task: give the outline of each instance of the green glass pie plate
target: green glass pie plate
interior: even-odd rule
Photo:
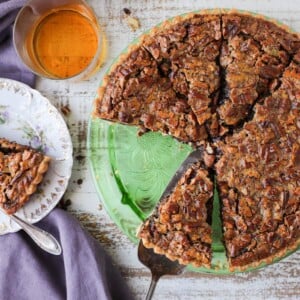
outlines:
[[[137,127],[113,123],[100,119],[95,119],[91,117],[89,123],[87,147],[90,167],[97,192],[107,212],[120,229],[128,236],[131,241],[137,244],[139,241],[136,235],[139,227],[143,221],[151,214],[166,186],[178,168],[192,150],[190,146],[179,142],[171,137],[155,132],[148,132],[139,137]],[[222,240],[222,226],[220,218],[220,205],[217,192],[215,189],[212,220],[213,238],[212,248],[213,252],[212,268],[196,268],[188,265],[188,270],[199,272],[217,274],[233,274],[229,269],[225,250]],[[246,271],[252,271],[267,266],[267,263],[262,263],[255,267],[249,267]],[[273,260],[272,263],[276,262],[295,251],[290,251],[284,256]],[[137,43],[137,39],[130,45]],[[121,53],[126,53],[126,49]]]
[[[181,143],[169,136],[164,136],[159,133],[149,132],[139,137],[137,127],[112,123],[104,120],[91,118],[89,123],[88,144],[88,153],[90,165],[95,185],[99,196],[107,212],[120,229],[129,237],[131,241],[137,244],[139,240],[136,236],[137,230],[144,219],[152,212],[165,188],[177,169],[192,150],[190,146]],[[189,270],[200,272],[219,274],[233,274],[229,270],[224,247],[222,241],[222,228],[220,218],[220,207],[218,195],[215,190],[214,197],[214,206],[212,219],[213,237],[213,256],[211,269],[188,266]],[[251,271],[266,266],[265,262],[254,268],[252,267],[245,271]]]

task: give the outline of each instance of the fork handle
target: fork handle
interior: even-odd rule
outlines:
[[[145,300],[151,300],[155,289],[158,281],[160,277],[161,276],[156,276],[152,274],[151,283],[147,294]]]
[[[62,251],[60,245],[56,239],[49,233],[33,225],[26,222],[15,215],[10,215],[10,218],[20,226],[32,239],[38,246],[47,252],[54,255],[60,255]]]

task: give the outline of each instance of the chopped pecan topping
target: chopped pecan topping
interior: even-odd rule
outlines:
[[[9,214],[13,214],[28,201],[30,196],[35,192],[38,185],[42,180],[44,175],[47,171],[50,158],[26,146],[24,146],[10,142],[4,139],[0,139],[0,206]]]

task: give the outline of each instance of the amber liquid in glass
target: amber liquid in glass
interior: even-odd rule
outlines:
[[[95,25],[86,12],[82,13],[79,6],[75,7],[62,7],[52,11],[42,16],[32,29],[27,42],[28,54],[41,71],[53,78],[63,79],[72,77],[82,72],[91,62],[99,49],[99,28]]]

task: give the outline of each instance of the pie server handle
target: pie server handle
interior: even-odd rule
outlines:
[[[33,225],[28,223],[17,216],[15,215],[8,215],[11,219],[19,225],[32,239],[40,248],[49,253],[55,255],[60,255],[62,252],[61,247],[58,241],[49,233]]]

